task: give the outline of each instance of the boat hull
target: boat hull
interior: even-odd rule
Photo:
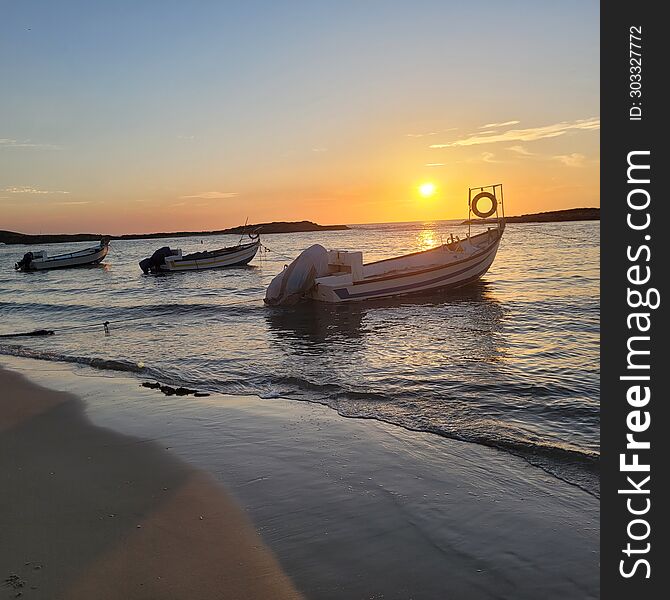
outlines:
[[[20,269],[27,271],[36,271],[58,269],[94,265],[99,263],[107,256],[109,248],[106,244],[100,247],[95,247],[78,252],[40,259],[33,259],[27,268]]]
[[[236,251],[217,256],[189,259],[188,256],[184,257],[166,257],[165,264],[160,266],[160,270],[165,272],[186,271],[192,271],[233,267],[245,266],[254,258],[258,251],[260,243],[256,242],[245,246]]]
[[[344,284],[331,284],[327,282],[328,278],[321,281],[317,279],[316,284],[308,296],[313,300],[330,303],[355,302],[433,292],[454,290],[470,284],[478,280],[488,271],[496,256],[502,235],[497,235],[495,240],[461,259],[453,258],[453,252],[444,250],[444,263],[393,272],[370,277]]]

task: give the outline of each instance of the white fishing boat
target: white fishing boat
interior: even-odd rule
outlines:
[[[26,253],[22,259],[15,264],[15,270],[28,271],[56,269],[74,267],[92,265],[100,263],[108,254],[110,238],[106,236],[101,239],[98,245],[78,251],[49,256],[45,250]]]
[[[255,256],[260,246],[260,235],[249,235],[251,242],[223,248],[211,251],[207,251],[184,254],[181,249],[172,249],[167,246],[159,249],[150,257],[139,262],[140,267],[145,274],[152,273],[201,270],[243,266],[248,264]]]
[[[449,240],[432,249],[364,264],[362,251],[327,250],[319,245],[310,247],[273,279],[266,292],[265,302],[270,305],[290,305],[304,299],[332,303],[361,301],[460,288],[478,280],[487,272],[494,260],[505,229],[502,184],[469,188],[468,199],[469,213],[467,233],[462,239],[452,234]],[[495,226],[472,236],[473,215],[486,220],[495,215]],[[481,201],[490,201],[490,207],[487,211],[480,208]]]

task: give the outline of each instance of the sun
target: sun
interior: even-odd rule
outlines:
[[[431,197],[435,194],[436,188],[435,184],[429,182],[425,182],[419,186],[418,190],[421,196],[425,198]]]

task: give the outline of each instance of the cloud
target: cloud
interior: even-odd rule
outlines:
[[[517,124],[521,122],[518,120],[511,120],[509,121],[497,123],[491,123],[480,126],[479,129],[483,129],[498,128],[506,126],[516,125]]]
[[[65,206],[76,205],[84,205],[92,203],[89,201],[69,201],[65,202],[58,202],[53,204]]]
[[[227,192],[211,191],[209,192],[202,192],[197,194],[189,195],[185,195],[178,197],[181,199],[189,199],[193,198],[206,199],[218,199],[231,198],[235,197],[240,194],[236,192]]]
[[[450,128],[438,131],[434,131],[419,133],[412,133],[404,134],[408,137],[418,138],[437,135],[440,133],[444,133],[457,130],[457,127]]]
[[[570,121],[564,121],[556,124],[524,129],[514,129],[499,133],[490,134],[476,133],[452,142],[431,145],[430,148],[440,149],[444,148],[517,141],[526,142],[561,136],[571,131],[591,131],[600,129],[600,120],[597,116],[592,118]]]
[[[314,147],[310,150],[312,150],[312,152],[319,153],[327,152],[328,150],[327,148],[323,147]]]
[[[27,148],[34,149],[60,149],[60,147],[52,144],[35,143],[30,140],[19,140],[7,138],[0,138],[0,149],[23,149]]]
[[[507,150],[509,150],[518,154],[525,156],[535,156],[535,153],[533,153],[529,151],[524,147],[520,145],[515,145],[507,148]]]
[[[584,185],[574,184],[561,184],[550,187],[544,189],[545,192],[550,193],[558,191],[563,191],[570,190],[574,191],[584,189]]]
[[[410,133],[406,134],[406,137],[410,137],[417,138],[436,135],[439,133],[437,132],[427,132],[425,133]]]
[[[490,152],[483,152],[481,156],[482,156],[482,160],[485,162],[492,163],[496,163],[501,161],[494,160],[495,156],[495,154]]]
[[[16,187],[8,187],[1,190],[0,191],[5,192],[16,194],[68,194],[71,192],[60,190],[42,190],[37,188],[26,186],[20,186]]]
[[[436,167],[445,166],[445,163],[426,163],[425,166],[428,167]]]
[[[584,166],[586,158],[583,154],[577,153],[572,153],[568,155],[559,155],[552,157],[555,159],[560,161],[567,166],[572,167],[580,167]]]

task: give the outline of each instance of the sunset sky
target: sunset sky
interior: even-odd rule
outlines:
[[[249,222],[307,219],[326,224],[445,219],[465,217],[468,186],[503,182],[508,215],[599,204],[599,2],[366,0],[310,1],[72,1],[0,1],[0,228],[25,232],[134,232],[217,229]],[[421,184],[433,183],[436,191],[425,199],[418,190]]]

